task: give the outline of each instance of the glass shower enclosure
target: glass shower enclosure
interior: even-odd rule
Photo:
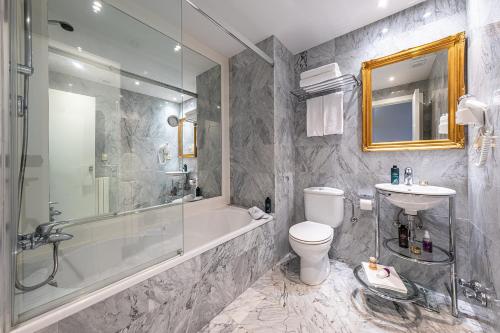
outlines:
[[[181,0],[167,0],[156,4],[167,19],[169,34],[162,33],[115,7],[119,1],[67,0],[12,1],[11,14],[17,21],[11,35],[11,81],[16,89],[11,90],[12,124],[12,177],[17,198],[13,205],[11,238],[13,246],[12,293],[12,321],[19,323],[70,300],[111,283],[153,264],[181,254],[183,249],[182,200],[184,190],[181,179],[172,178],[172,171],[179,171],[184,164],[182,154],[178,154],[177,128],[168,125],[167,119],[172,116],[183,119],[183,101],[194,96],[182,86]]]

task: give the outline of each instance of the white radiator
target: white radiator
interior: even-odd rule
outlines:
[[[98,215],[106,214],[109,213],[109,177],[97,177],[96,180],[96,211]]]

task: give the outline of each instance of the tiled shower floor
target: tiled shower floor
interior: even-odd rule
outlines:
[[[383,332],[437,332],[441,333],[456,332],[485,332],[482,327],[489,327],[483,320],[482,325],[473,314],[471,307],[466,303],[460,303],[461,319],[456,319],[450,315],[448,306],[442,305],[440,314],[431,312],[412,304],[398,304],[374,297],[364,291],[354,277],[352,271],[346,264],[333,261],[331,265],[332,269],[329,278],[320,286],[306,286],[298,281],[298,258],[292,260],[274,267],[226,308],[206,326],[200,331],[205,333],[222,332],[333,332],[351,333],[368,332],[372,333]]]

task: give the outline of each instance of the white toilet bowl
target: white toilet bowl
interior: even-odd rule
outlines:
[[[289,241],[292,248],[300,257],[300,278],[303,283],[310,285],[317,285],[322,283],[328,276],[330,272],[330,266],[328,257],[328,253],[333,237],[333,228],[327,225],[309,221],[305,221],[291,227],[289,231]]]

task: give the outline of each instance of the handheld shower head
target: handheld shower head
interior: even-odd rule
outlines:
[[[73,32],[74,31],[74,27],[72,25],[67,22],[58,20],[48,20],[48,23],[54,25],[58,25],[64,30],[69,32]]]

